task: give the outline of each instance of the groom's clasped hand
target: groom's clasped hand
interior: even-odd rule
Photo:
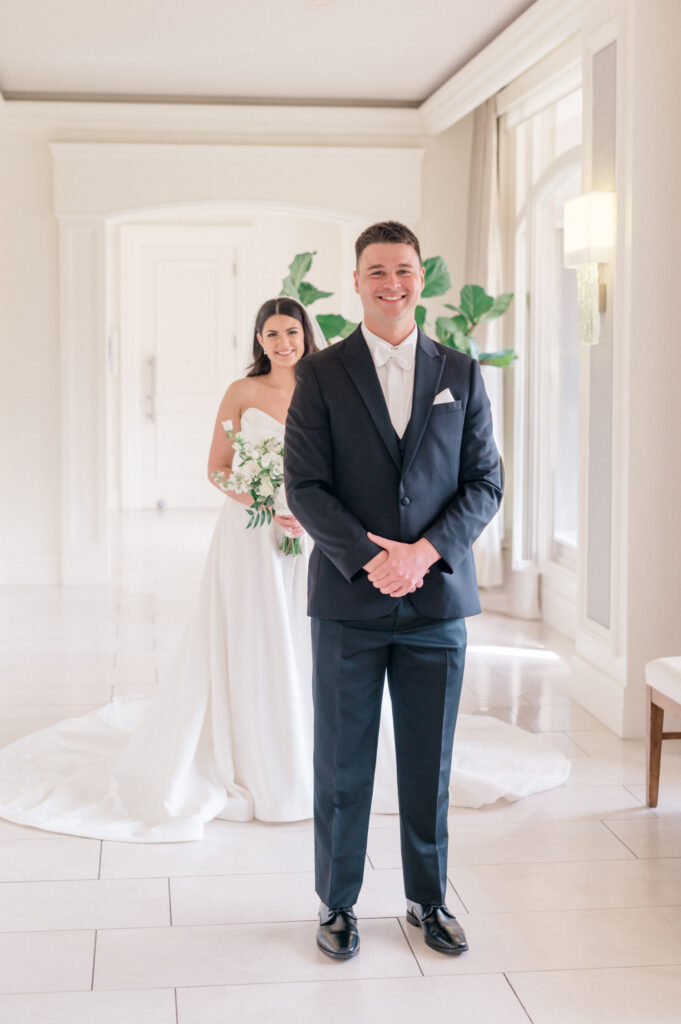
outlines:
[[[422,587],[424,578],[433,564],[439,560],[440,555],[431,543],[424,537],[413,543],[405,543],[385,538],[368,532],[368,539],[383,549],[363,567],[368,574],[368,578],[381,593],[397,598],[407,595]]]

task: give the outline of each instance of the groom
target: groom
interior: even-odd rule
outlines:
[[[462,927],[445,907],[448,791],[453,741],[467,644],[464,617],[480,611],[471,545],[499,507],[503,489],[489,406],[477,361],[429,340],[415,325],[414,312],[425,281],[418,240],[408,227],[393,221],[371,225],[357,238],[355,283],[364,311],[363,323],[348,338],[300,362],[286,427],[285,472],[289,507],[314,540],[308,580],[313,652],[316,889],[321,901],[316,945],[328,956],[345,960],[360,951],[354,906],[363,878],[384,678],[388,678],[395,732],[403,872],[409,923],[422,929],[426,944],[443,953],[457,954],[468,948]]]

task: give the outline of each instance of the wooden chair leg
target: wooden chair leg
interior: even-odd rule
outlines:
[[[656,808],[658,801],[664,710],[653,703],[651,687],[646,687],[648,700],[647,707],[647,724],[646,777],[647,805]]]

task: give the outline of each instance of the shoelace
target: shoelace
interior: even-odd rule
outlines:
[[[358,920],[357,919],[352,907],[341,907],[330,910],[330,916],[329,920],[333,919],[339,914],[345,914],[349,917],[354,921]]]

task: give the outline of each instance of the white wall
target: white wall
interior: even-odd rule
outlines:
[[[629,424],[629,599],[627,619],[630,681],[642,680],[644,663],[653,657],[681,654],[681,350],[678,304],[681,226],[681,190],[678,183],[681,164],[681,120],[678,115],[681,78],[678,43],[681,33],[681,5],[675,0],[648,0],[634,5],[635,66],[631,244],[632,262],[630,335]]]
[[[473,113],[438,135],[429,137],[425,146],[422,179],[422,218],[418,227],[423,257],[442,255],[447,260],[453,281],[452,291],[441,300],[428,300],[427,304],[432,313],[429,318],[434,324],[434,317],[448,311],[442,309],[442,301],[456,304],[460,290],[465,282],[466,233],[473,123]]]
[[[43,582],[56,578],[59,535],[59,453],[60,433],[58,335],[58,226],[52,210],[51,165],[44,136],[4,131],[0,122],[0,327],[0,582]]]

